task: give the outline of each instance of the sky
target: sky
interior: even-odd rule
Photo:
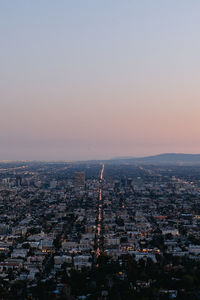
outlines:
[[[154,0],[58,0],[36,0],[32,1],[22,0],[0,0],[0,160],[73,160],[102,159],[120,156],[143,156],[169,152],[188,153],[200,153],[200,20],[199,16],[200,0],[170,0],[166,1]]]

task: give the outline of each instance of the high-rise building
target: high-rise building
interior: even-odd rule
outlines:
[[[85,173],[83,172],[76,172],[75,175],[75,185],[78,187],[80,187],[85,185]]]
[[[55,189],[57,186],[57,181],[56,180],[52,180],[51,182],[50,180],[50,187],[51,189]]]
[[[22,184],[22,177],[18,175],[16,177],[16,186],[20,187]]]
[[[127,186],[131,187],[132,183],[133,179],[132,181],[132,178],[127,178]]]

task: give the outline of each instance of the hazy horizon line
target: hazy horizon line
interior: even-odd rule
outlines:
[[[65,159],[51,159],[47,160],[43,159],[0,159],[0,163],[17,162],[43,162],[62,163],[84,162],[91,161],[105,161],[123,159],[145,158],[164,155],[171,155],[169,154],[178,155],[200,155],[200,153],[194,153],[176,152],[160,152],[162,153],[149,154],[141,156],[135,155],[124,155],[116,156],[108,158],[104,158],[78,159],[73,159],[69,160]]]

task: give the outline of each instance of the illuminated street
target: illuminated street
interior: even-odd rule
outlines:
[[[101,242],[102,226],[102,184],[104,169],[104,163],[102,166],[100,177],[100,183],[99,196],[98,213],[98,217],[97,234],[97,251],[96,249],[97,258],[101,253],[101,249],[102,247]]]

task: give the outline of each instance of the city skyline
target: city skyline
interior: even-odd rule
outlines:
[[[165,3],[158,1],[104,1],[72,1],[41,1],[28,2],[22,1],[1,1],[0,8],[1,60],[0,79],[0,95],[1,99],[0,120],[0,160],[72,160],[107,159],[117,156],[146,156],[161,153],[200,153],[200,121],[199,116],[200,106],[199,95],[200,62],[199,58],[200,44],[199,32],[200,28],[199,12],[200,6],[199,1],[169,1]]]

